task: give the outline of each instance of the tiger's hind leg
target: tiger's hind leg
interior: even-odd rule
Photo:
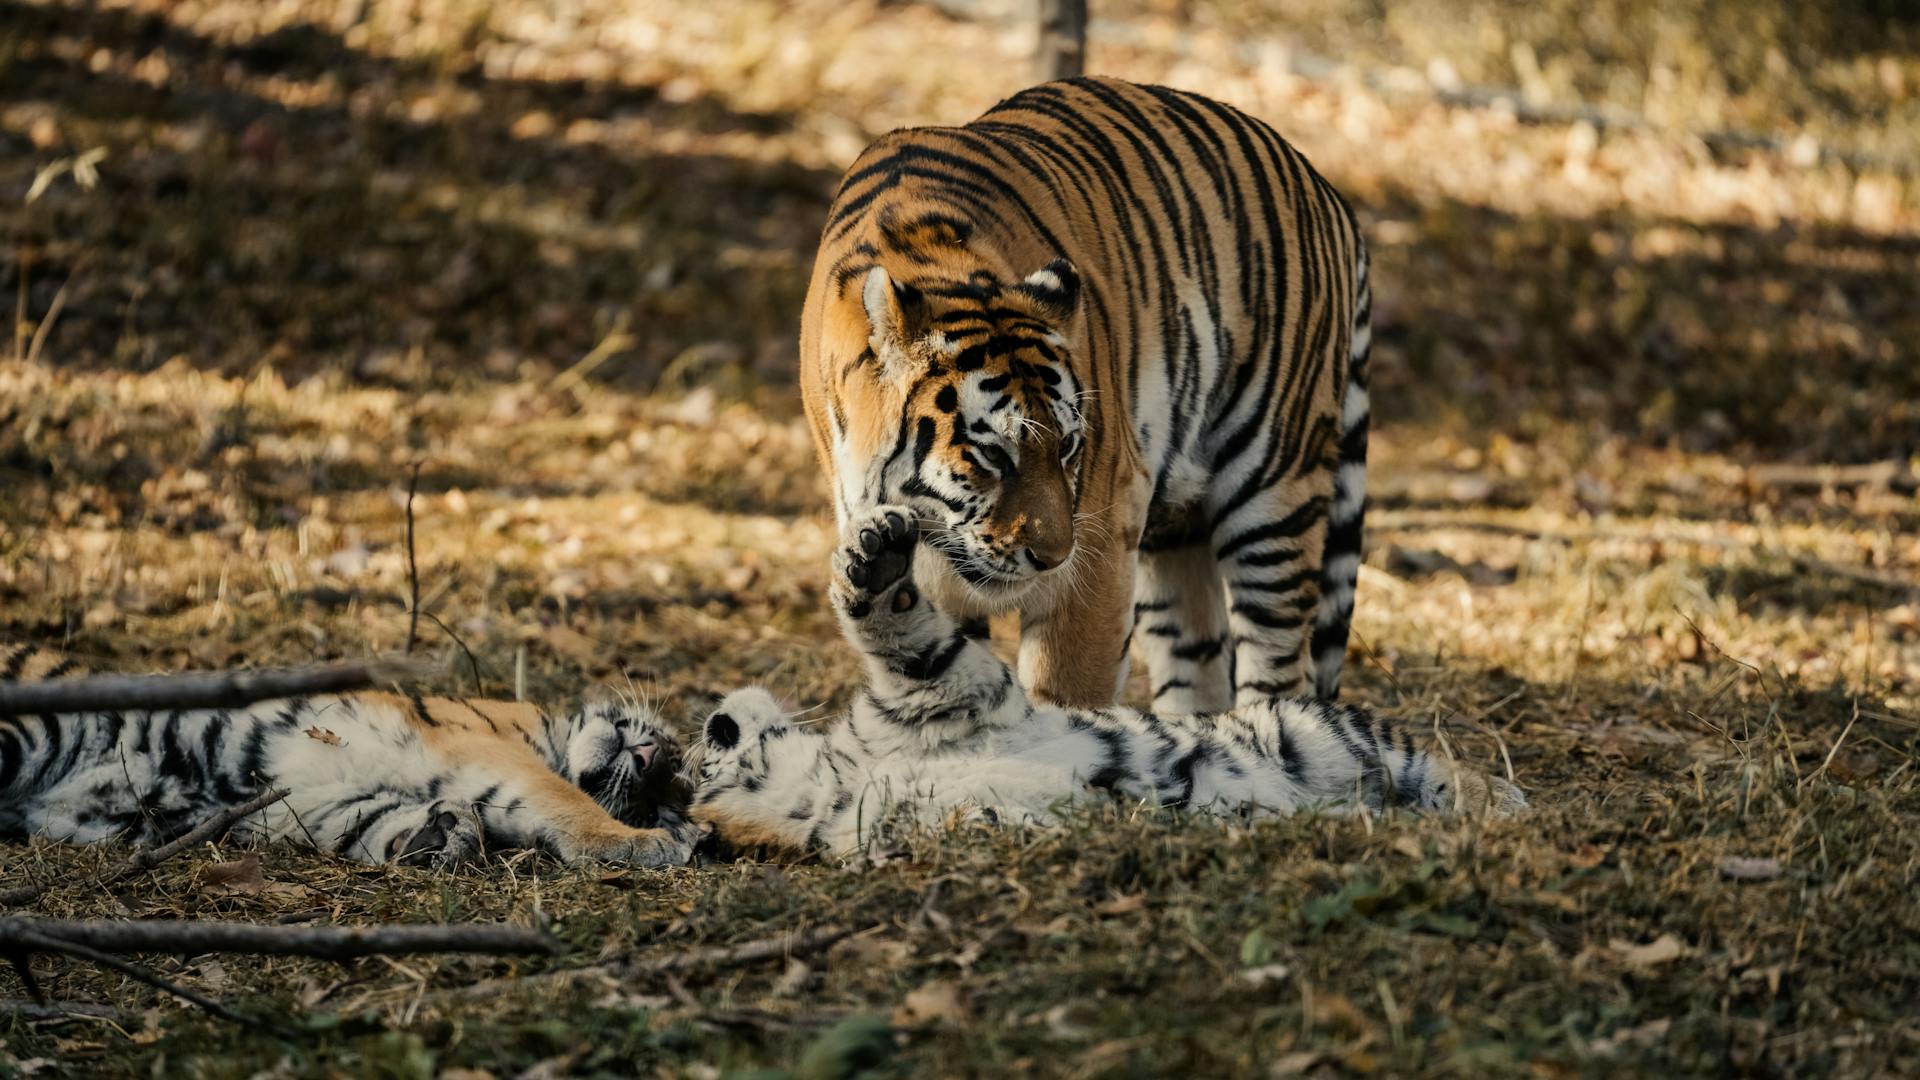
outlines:
[[[1225,593],[1213,554],[1203,543],[1143,552],[1136,577],[1134,642],[1144,655],[1151,683],[1151,710],[1168,715],[1189,715],[1220,712],[1233,706],[1233,691],[1229,649],[1231,644]]]
[[[417,831],[403,840],[392,859],[401,865],[446,870],[477,860],[484,854],[485,844],[483,826],[477,814],[470,810],[458,810],[444,803],[428,809],[427,822]]]
[[[1225,579],[1232,639],[1232,667],[1236,707],[1279,697],[1307,696],[1312,693],[1312,658],[1309,645],[1320,593],[1322,556],[1332,484],[1332,470],[1314,467],[1303,476],[1290,476],[1266,490],[1255,492],[1230,510],[1217,514],[1212,544],[1219,574]]]
[[[344,782],[295,789],[287,798],[264,809],[238,827],[244,833],[267,841],[290,841],[356,861],[449,868],[477,857],[484,849],[482,823],[472,809],[429,792],[356,782]]]

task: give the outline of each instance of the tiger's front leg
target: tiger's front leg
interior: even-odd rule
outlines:
[[[654,868],[684,865],[691,856],[692,842],[670,829],[633,827],[614,818],[589,796],[554,773],[502,787],[488,798],[475,804],[487,837],[501,847],[538,847],[570,862],[597,861]]]
[[[1071,575],[1030,605],[1022,604],[1018,664],[1020,681],[1035,697],[1067,707],[1096,708],[1113,704],[1122,695],[1128,672],[1128,656],[1137,550],[1117,542],[1084,545],[1074,556],[1085,564],[1067,569]]]

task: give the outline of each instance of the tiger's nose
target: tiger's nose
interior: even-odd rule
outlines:
[[[1035,548],[1028,547],[1024,553],[1026,558],[1037,571],[1047,571],[1058,565],[1061,559],[1053,557],[1050,553],[1044,554]]]
[[[1024,556],[1035,569],[1042,572],[1052,569],[1063,563],[1071,553],[1073,546],[1073,540],[1070,533],[1063,537],[1029,538],[1024,550]]]

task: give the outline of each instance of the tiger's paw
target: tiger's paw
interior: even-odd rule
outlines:
[[[427,809],[426,825],[399,844],[391,860],[400,865],[446,871],[475,860],[484,852],[484,835],[477,815],[469,810],[456,810],[448,803],[437,803]]]
[[[919,596],[908,576],[919,534],[910,510],[900,506],[881,505],[850,526],[851,540],[835,554],[833,591],[838,608],[854,619],[866,619],[879,603],[885,610],[900,614],[913,608]]]
[[[691,859],[697,837],[689,830],[671,830],[663,828],[637,829],[628,834],[587,840],[561,853],[569,861],[595,861],[627,866],[654,869],[686,866]]]

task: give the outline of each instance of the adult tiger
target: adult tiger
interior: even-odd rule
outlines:
[[[1012,607],[1021,617],[1020,679],[1040,696],[1069,706],[1105,705],[1119,693],[1136,624],[1158,712],[1195,714],[1308,691],[1337,696],[1357,573],[1364,503],[1370,298],[1367,254],[1350,207],[1304,158],[1263,122],[1198,94],[1083,77],[1026,89],[965,126],[897,130],[868,147],[844,177],[826,224],[803,315],[800,355],[803,396],[842,530],[880,503],[905,503],[921,518],[920,575],[938,603],[983,632],[984,616]]]
[[[272,700],[237,709],[95,711],[44,716],[0,717],[0,839],[34,836],[79,843],[115,839],[158,843],[184,831],[218,810],[279,786],[291,794],[237,824],[234,831],[254,839],[297,841],[359,861],[450,867],[491,849],[537,848],[570,860],[594,859],[649,866],[679,865],[690,855],[692,835],[683,813],[689,797],[676,744],[646,708],[607,700],[558,716],[518,702],[412,697],[370,692]],[[33,645],[0,646],[0,682],[80,674],[72,660]]]

